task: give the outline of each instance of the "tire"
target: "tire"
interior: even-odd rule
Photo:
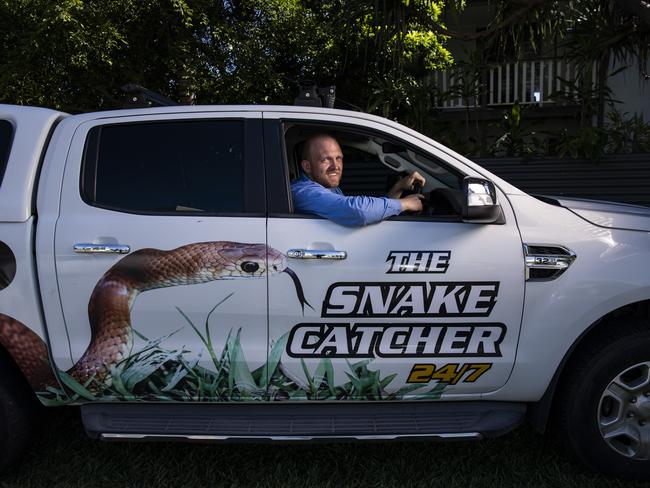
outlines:
[[[37,412],[40,406],[29,386],[19,373],[15,365],[2,354],[5,351],[0,351],[0,473],[14,463],[23,455],[31,439]]]
[[[567,365],[568,374],[563,382],[556,405],[559,416],[559,433],[568,449],[581,461],[593,469],[608,475],[631,480],[650,480],[650,325],[647,320],[623,318],[614,327],[610,327],[579,350],[577,356]]]

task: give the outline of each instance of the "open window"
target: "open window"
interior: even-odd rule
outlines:
[[[381,197],[386,195],[390,189],[400,178],[416,170],[426,178],[426,184],[420,191],[425,195],[423,212],[419,214],[402,214],[391,219],[394,220],[411,219],[460,221],[462,210],[462,183],[464,175],[435,158],[404,142],[385,134],[342,125],[310,124],[284,122],[285,148],[285,160],[291,182],[300,176],[300,164],[303,145],[310,136],[321,133],[329,134],[336,139],[341,147],[344,157],[343,176],[341,180],[340,188],[346,196],[363,195]]]

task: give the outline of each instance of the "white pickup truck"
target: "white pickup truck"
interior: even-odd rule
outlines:
[[[43,109],[0,104],[0,468],[17,459],[30,434],[36,397],[46,406],[79,404],[87,434],[100,439],[279,440],[342,439],[475,439],[503,434],[528,419],[541,431],[551,419],[569,449],[592,468],[625,478],[650,479],[650,208],[529,195],[432,140],[392,121],[361,113],[288,106],[202,106],[129,110],[71,115]],[[400,172],[417,170],[426,177],[424,211],[361,227],[345,227],[320,217],[293,212],[289,181],[299,175],[300,145],[312,134],[325,132],[336,137],[346,158],[341,188],[346,195],[383,195]]]

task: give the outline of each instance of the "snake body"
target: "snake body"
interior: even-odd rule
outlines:
[[[67,373],[81,384],[98,383],[111,384],[110,371],[113,366],[130,355],[133,343],[133,334],[130,315],[133,304],[139,294],[154,289],[184,285],[204,283],[217,280],[260,277],[285,272],[292,277],[301,306],[309,305],[304,298],[297,276],[287,267],[285,255],[267,245],[222,241],[189,244],[169,251],[147,248],[138,250],[124,257],[108,270],[97,283],[91,295],[88,310],[91,333],[90,343],[82,356]],[[10,354],[35,390],[41,391],[57,383],[48,360],[47,347],[37,334],[16,319],[0,313],[0,342]]]

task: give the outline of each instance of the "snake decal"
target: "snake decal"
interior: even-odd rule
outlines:
[[[209,282],[217,280],[258,278],[284,272],[292,277],[301,306],[311,306],[306,300],[298,277],[286,264],[285,255],[267,245],[220,241],[189,244],[169,251],[147,248],[136,251],[121,259],[104,274],[93,290],[88,306],[91,340],[84,354],[67,373],[79,383],[96,390],[98,384],[111,384],[110,369],[130,355],[133,344],[133,332],[130,313],[138,294],[154,289]],[[4,314],[0,314],[0,342],[14,359],[34,389],[40,391],[59,385],[49,364],[47,347],[37,334],[20,322]]]
[[[0,313],[0,342],[18,365],[43,403],[51,406],[97,400],[208,401],[367,400],[438,399],[446,388],[446,382],[432,385],[407,385],[398,389],[389,389],[396,374],[381,375],[373,366],[370,359],[345,363],[347,381],[337,382],[334,377],[334,366],[330,358],[321,358],[312,372],[303,362],[303,378],[285,368],[283,360],[290,332],[270,342],[266,363],[253,370],[248,365],[240,340],[241,330],[231,329],[225,342],[217,346],[211,339],[209,317],[231,294],[222,299],[207,315],[203,332],[177,307],[183,318],[192,328],[209,354],[214,369],[201,366],[197,358],[203,353],[167,349],[163,343],[172,334],[156,339],[145,338],[132,328],[131,311],[139,294],[155,289],[233,279],[252,279],[284,273],[291,277],[303,313],[306,306],[313,309],[306,299],[298,275],[287,266],[285,254],[263,244],[215,241],[189,244],[172,250],[140,249],[120,259],[97,282],[89,299],[88,312],[91,335],[90,342],[79,360],[67,371],[58,370],[58,379],[50,362],[47,346],[36,333],[10,316]],[[146,345],[134,351],[135,335]]]

